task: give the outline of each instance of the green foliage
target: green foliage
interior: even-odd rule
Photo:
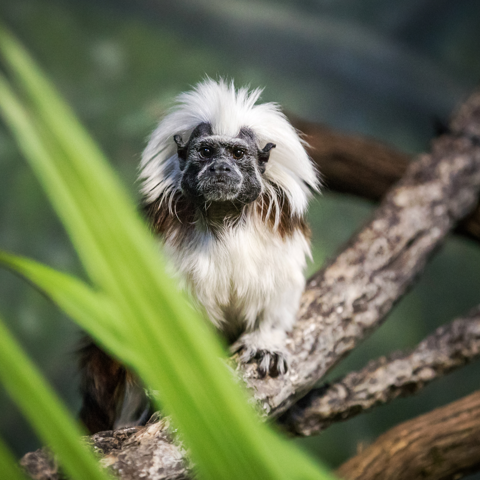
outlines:
[[[28,260],[2,254],[0,261],[23,275],[46,292],[76,321],[112,354],[120,358],[154,391],[159,391],[163,408],[170,414],[189,448],[202,478],[257,479],[331,478],[306,456],[283,440],[258,420],[243,391],[221,359],[225,355],[218,340],[208,326],[188,304],[167,274],[159,248],[138,217],[133,203],[110,169],[101,153],[20,45],[4,30],[0,30],[0,52],[8,70],[16,82],[18,94],[4,76],[0,74],[0,111],[23,153],[38,177],[64,225],[89,276],[91,286]],[[55,402],[24,362],[15,363],[22,355],[18,349],[13,349],[7,366],[7,386],[36,430],[57,452],[63,465],[72,474],[74,464],[91,465],[92,461],[60,437],[68,430],[70,438],[79,435],[71,421],[64,421],[64,430],[50,434],[47,427],[64,420],[62,407]],[[14,375],[22,375],[16,368],[23,371],[22,391],[15,391]],[[101,478],[85,474],[82,478]],[[29,387],[33,389],[29,395],[24,395]],[[11,349],[14,341],[7,337]]]
[[[81,479],[104,480],[108,477],[100,469],[92,454],[78,440],[81,433],[75,422],[55,394],[53,393],[35,367],[22,351],[0,319],[0,363],[2,367],[0,371],[0,379],[11,396],[16,402],[33,427],[47,444],[52,446],[60,458],[63,466],[73,479],[83,480]],[[4,455],[0,455],[1,469],[3,475],[5,469],[12,465]]]

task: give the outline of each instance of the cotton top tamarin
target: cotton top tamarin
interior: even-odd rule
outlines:
[[[158,236],[180,282],[192,295],[198,306],[233,345],[231,350],[241,352],[241,362],[258,359],[260,374],[281,375],[288,369],[288,357],[285,346],[286,332],[292,327],[305,283],[304,271],[309,248],[309,231],[304,217],[310,195],[319,188],[318,175],[305,150],[305,144],[275,103],[256,104],[262,90],[235,89],[233,83],[207,79],[190,91],[180,95],[175,105],[155,129],[142,156],[140,174],[145,210],[154,231]],[[94,376],[87,355],[82,356],[84,397],[98,409],[99,401],[85,379]],[[83,419],[92,415],[83,407]],[[117,392],[112,384],[108,390]]]
[[[230,339],[235,339],[242,330],[248,332],[234,348],[244,351],[240,357],[245,363],[254,357],[260,359],[260,368],[265,374],[276,367],[281,374],[286,370],[285,333],[293,324],[304,285],[305,256],[309,254],[308,229],[304,219],[310,192],[318,189],[318,176],[298,134],[274,103],[256,104],[261,90],[235,89],[234,85],[221,81],[206,80],[191,91],[180,95],[176,105],[154,131],[143,155],[141,167],[142,190],[153,227],[162,239],[179,277],[217,328]]]

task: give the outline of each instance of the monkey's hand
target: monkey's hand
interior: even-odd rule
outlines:
[[[230,347],[232,353],[238,353],[240,362],[247,363],[256,360],[258,364],[258,372],[261,377],[268,375],[275,377],[281,374],[283,375],[288,369],[288,354],[285,344],[285,332],[277,330],[263,330],[259,329],[252,332],[243,334],[239,340]]]

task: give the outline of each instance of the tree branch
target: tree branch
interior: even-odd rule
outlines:
[[[429,258],[455,224],[474,209],[480,188],[480,149],[477,140],[480,129],[480,91],[471,96],[453,119],[451,126],[452,133],[434,140],[431,154],[421,156],[409,166],[404,178],[385,198],[369,224],[351,241],[349,246],[329,265],[310,279],[303,297],[298,320],[288,339],[288,347],[291,355],[290,368],[285,376],[260,378],[254,363],[238,367],[239,376],[243,379],[265,415],[277,416],[284,412],[311,389],[319,379],[343,358],[362,340],[379,327],[392,307],[413,284]],[[110,453],[106,458],[107,463],[124,479],[148,478],[152,480],[171,478],[178,478],[178,470],[167,470],[164,463],[158,463],[164,447],[164,436],[159,443],[156,435],[148,437],[140,428],[126,440],[130,463],[126,466],[122,448]],[[182,457],[182,450],[178,446],[174,453],[168,453],[176,466]],[[137,447],[148,453],[134,452]],[[121,472],[133,472],[128,475]]]
[[[379,405],[388,403],[396,398],[414,394],[434,380],[464,365],[480,355],[480,304],[467,315],[439,328],[410,352],[398,352],[388,357],[382,357],[369,363],[366,367],[359,371],[350,373],[344,377],[311,392],[286,412],[280,421],[287,431],[295,435],[308,436],[318,434],[333,423],[346,420]]]
[[[452,120],[450,133],[434,140],[431,154],[423,155],[410,164],[402,180],[387,194],[371,221],[351,241],[349,246],[329,265],[310,279],[303,297],[298,319],[288,341],[291,357],[289,373],[275,378],[259,379],[255,363],[237,369],[266,415],[278,416],[308,392],[320,379],[361,341],[379,327],[393,306],[413,284],[431,255],[441,244],[446,234],[454,227],[455,223],[475,209],[480,188],[480,147],[473,133],[480,129],[480,91],[476,91],[466,102]]]
[[[337,471],[338,476],[347,480],[437,480],[458,479],[465,475],[480,470],[480,391],[478,391],[460,400],[399,425],[378,438],[373,444],[341,466]]]
[[[173,437],[168,418],[159,419],[156,413],[146,426],[124,428],[113,431],[105,431],[83,438],[100,458],[100,464],[114,473],[121,479],[130,480],[186,480],[193,478],[192,466],[187,459],[187,453],[181,442]],[[66,480],[56,459],[48,448],[44,447],[36,451],[28,453],[20,460],[20,465],[32,480]]]
[[[328,190],[356,195],[369,200],[378,201],[385,195],[389,188],[403,176],[411,160],[410,156],[382,143],[377,140],[357,135],[349,135],[332,130],[328,127],[289,116],[294,126],[303,133],[310,145],[309,154],[318,166]],[[480,203],[468,217],[461,221],[455,231],[460,234],[480,242]]]
[[[332,129],[325,125],[314,123],[289,115],[289,118],[294,126],[304,134],[305,139],[310,145],[309,154],[316,164],[323,178],[327,189],[343,193],[353,194],[374,201],[379,201],[385,194],[405,173],[412,159],[411,156],[386,145],[375,139],[362,136],[342,133]]]

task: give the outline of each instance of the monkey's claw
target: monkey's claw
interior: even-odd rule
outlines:
[[[258,371],[260,378],[270,375],[272,377],[285,374],[288,370],[288,364],[286,354],[279,350],[272,351],[265,348],[258,348],[252,345],[249,345],[243,342],[236,342],[231,348],[232,353],[239,353],[240,362],[245,363],[249,363],[256,359],[258,366]]]
[[[282,352],[272,352],[265,350],[260,350],[257,354],[259,361],[258,367],[258,371],[261,377],[265,377],[267,375],[274,377],[285,374],[288,369],[288,364],[286,358]]]

